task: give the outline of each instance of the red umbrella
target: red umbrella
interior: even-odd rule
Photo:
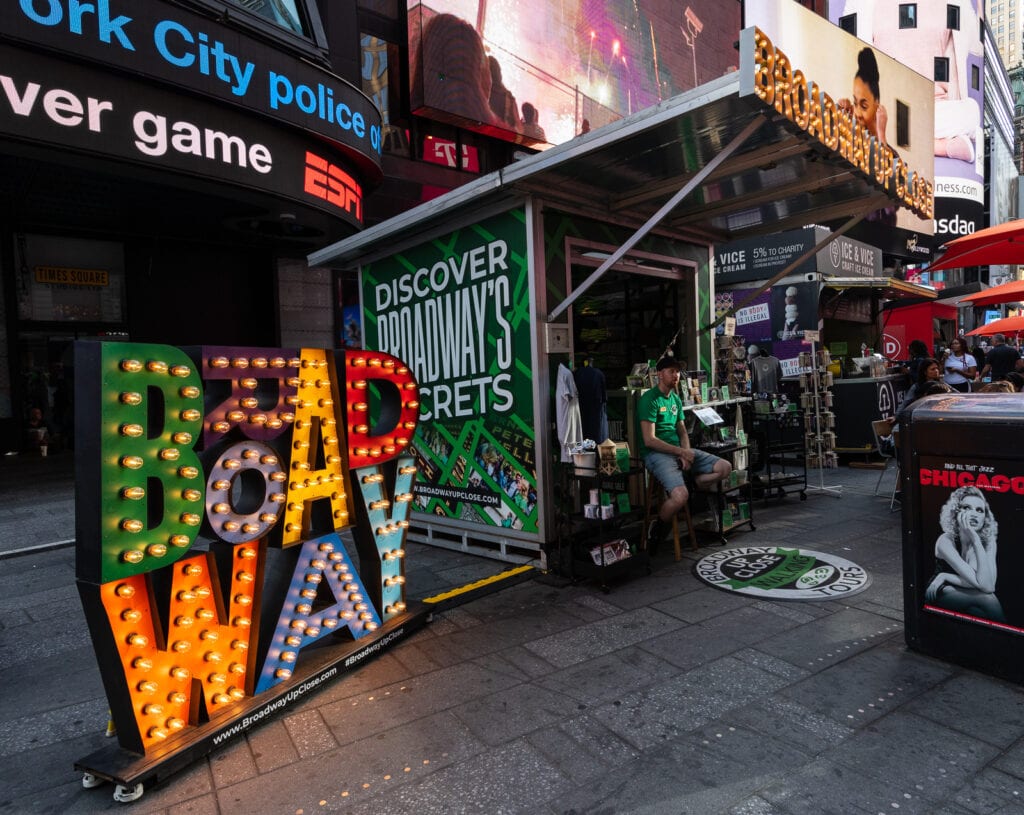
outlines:
[[[969,332],[966,332],[965,336],[991,336],[997,333],[1008,334],[1012,334],[1024,332],[1024,315],[1018,315],[999,319],[977,328]]]
[[[1000,304],[1010,302],[1024,301],[1024,280],[1013,280],[1006,283],[963,297],[958,301],[958,305],[966,305],[979,306]]]
[[[1014,220],[997,226],[987,228],[951,241],[940,248],[942,255],[928,267],[927,271],[983,265],[1006,264],[1024,264],[1024,220]]]

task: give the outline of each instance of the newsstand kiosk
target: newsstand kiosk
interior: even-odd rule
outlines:
[[[763,291],[872,213],[895,202],[927,221],[933,214],[932,183],[923,168],[932,167],[932,83],[879,53],[887,71],[914,100],[917,129],[913,146],[896,156],[834,105],[850,81],[834,57],[842,52],[852,66],[863,43],[796,4],[786,2],[741,32],[739,71],[478,179],[309,256],[310,265],[358,273],[365,343],[409,362],[420,386],[421,412],[415,446],[419,468],[410,532],[414,540],[504,557],[543,558],[559,536],[555,492],[559,442],[552,434],[558,367],[573,362],[576,325],[592,305],[595,286],[609,271],[666,281],[666,292],[657,302],[678,302],[678,320],[645,322],[624,290],[616,305],[619,324],[633,323],[657,339],[627,348],[635,362],[658,356],[667,344],[694,369],[712,369],[712,329],[729,314],[715,316],[710,247],[810,223],[827,223],[835,229],[763,284]],[[776,60],[806,77],[806,86],[782,82]],[[731,308],[734,315],[750,305],[742,301]]]
[[[1018,588],[1024,569],[1024,550],[1018,544],[1020,516],[1024,508],[1024,462],[1019,455],[1024,436],[1024,405],[1018,395],[1004,394],[929,396],[915,404],[899,438],[903,492],[904,615],[906,643],[913,649],[1019,683],[1024,681],[1024,596]]]

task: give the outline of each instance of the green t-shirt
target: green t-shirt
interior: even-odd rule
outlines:
[[[683,415],[683,403],[677,392],[673,391],[665,396],[657,386],[644,392],[640,397],[638,409],[638,418],[639,422],[648,421],[653,423],[655,436],[665,442],[674,446],[679,446],[680,442],[677,427]],[[643,437],[641,432],[641,456],[645,456],[650,450],[643,442]]]

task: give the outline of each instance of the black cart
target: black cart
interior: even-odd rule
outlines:
[[[960,394],[925,397],[914,405],[898,436],[903,504],[904,605],[906,641],[913,649],[1017,682],[1024,680],[1024,548],[1020,543],[1024,511],[1024,398],[1018,394]]]

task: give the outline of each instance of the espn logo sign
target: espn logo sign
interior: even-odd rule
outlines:
[[[362,193],[361,188],[354,178],[339,167],[332,164],[322,157],[307,151],[305,162],[304,191],[328,202],[353,215],[358,221],[362,222]]]

